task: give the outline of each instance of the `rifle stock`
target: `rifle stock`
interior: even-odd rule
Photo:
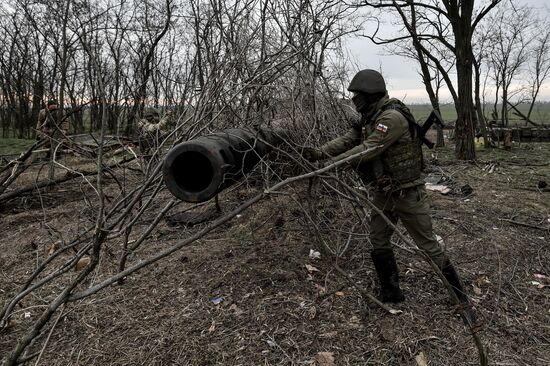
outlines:
[[[441,128],[445,128],[444,122],[440,114],[437,110],[432,110],[432,111],[426,120],[421,126],[417,124],[415,125],[419,139],[430,149],[434,149],[432,148],[436,145],[431,141],[426,137],[427,131],[435,124]]]

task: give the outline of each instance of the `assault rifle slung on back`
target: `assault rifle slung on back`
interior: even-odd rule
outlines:
[[[442,129],[445,127],[444,122],[440,114],[437,110],[432,110],[432,111],[426,120],[422,125],[415,123],[413,126],[421,142],[426,145],[430,149],[434,149],[435,144],[426,137],[426,134],[433,124],[435,124]]]

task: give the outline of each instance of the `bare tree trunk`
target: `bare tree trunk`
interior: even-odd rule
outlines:
[[[504,82],[502,86],[501,109],[501,117],[502,125],[508,127],[509,123],[508,112],[508,108],[507,104],[508,100],[508,92],[506,84],[506,82]]]
[[[474,58],[473,63],[474,63],[475,81],[475,93],[474,91],[475,99],[475,104],[477,116],[477,120],[484,140],[484,148],[488,148],[491,147],[490,138],[489,132],[488,132],[486,120],[483,111],[482,106],[482,102],[480,96],[480,64]]]
[[[415,6],[411,3],[411,27],[413,38],[413,43],[421,69],[422,79],[429,97],[433,109],[440,112],[440,108],[438,96],[432,85],[432,80],[431,73],[426,60],[423,49],[420,44],[420,41],[417,34],[416,25],[416,17]],[[444,147],[445,145],[443,131],[439,126],[436,126],[437,136],[435,147]]]
[[[458,102],[456,106],[457,114],[457,119],[455,129],[455,154],[458,159],[463,160],[472,160],[476,158],[474,139],[474,107],[472,99],[472,63],[473,55],[471,51],[471,38],[465,37],[461,41],[457,41],[457,63],[456,67],[457,71],[458,89]]]
[[[472,47],[472,35],[475,25],[472,24],[472,16],[474,4],[473,0],[459,1],[442,1],[447,9],[455,37],[455,47],[457,78],[458,92],[458,98],[456,106],[457,114],[457,119],[455,129],[455,156],[461,160],[472,160],[476,158],[474,139],[474,114],[475,112],[472,97],[473,93],[472,80],[472,69],[474,57]]]

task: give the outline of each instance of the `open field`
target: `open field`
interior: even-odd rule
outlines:
[[[534,108],[531,118],[534,122],[550,125],[550,102],[544,102],[542,103],[537,103]],[[410,104],[409,106],[414,115],[418,119],[423,120],[428,116],[432,109],[431,105],[427,104]],[[442,116],[445,121],[453,121],[457,118],[454,104],[443,104],[441,107],[441,112]],[[525,122],[518,117],[512,114],[513,111],[510,111],[511,124],[524,124]],[[524,104],[520,104],[518,108],[521,112],[526,115],[528,111],[528,105]],[[493,106],[491,105],[485,105],[485,111],[486,117],[490,119],[490,112]],[[500,105],[499,107],[499,113],[500,111]]]
[[[17,154],[23,151],[27,148],[31,146],[36,140],[21,139],[13,138],[0,138],[0,155],[6,155]]]

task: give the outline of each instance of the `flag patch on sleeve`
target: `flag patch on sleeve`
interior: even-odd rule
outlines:
[[[380,123],[376,126],[376,130],[380,131],[384,133],[386,133],[388,129],[389,128],[385,125],[381,123]]]

